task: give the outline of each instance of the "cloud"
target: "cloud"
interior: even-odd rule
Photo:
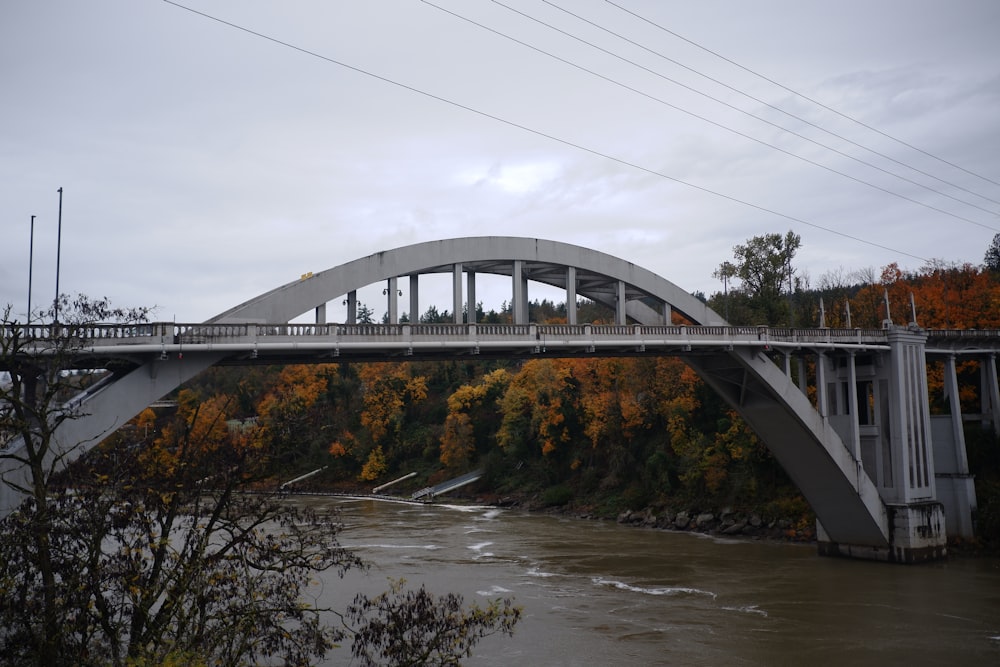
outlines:
[[[802,266],[815,278],[830,268],[920,264],[910,255],[979,262],[1000,218],[868,168],[705,99],[487,2],[442,5],[649,94],[647,98],[417,2],[331,4],[308,0],[293,7],[257,1],[231,5],[193,0],[190,6],[320,55],[289,48],[163,3],[50,0],[0,9],[0,84],[5,92],[0,139],[0,200],[5,236],[0,248],[0,294],[22,311],[26,303],[29,219],[36,214],[35,304],[43,303],[54,290],[57,187],[65,188],[61,289],[109,297],[123,305],[158,303],[167,319],[202,320],[280,284],[380,250],[437,238],[487,234],[535,236],[594,247],[644,266],[694,292],[719,289],[710,273],[751,235],[791,229],[803,236]],[[963,12],[935,3],[888,1],[876,7],[854,0],[833,8],[781,2],[760,6],[729,5],[723,18],[715,5],[634,2],[627,6],[674,32],[956,165],[998,181],[998,141],[997,4],[987,1],[963,3]],[[1000,187],[837,115],[602,2],[586,1],[572,8],[609,29],[890,157],[945,179],[945,184],[911,171],[909,177],[992,211],[1000,210]],[[538,2],[511,5],[768,119],[895,171],[893,163],[768,108]],[[935,211],[826,171],[736,134],[735,130],[947,212]]]

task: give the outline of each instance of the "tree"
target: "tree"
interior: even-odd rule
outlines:
[[[727,260],[722,262],[718,268],[713,273],[713,277],[723,282],[724,316],[728,322],[730,316],[729,309],[729,291],[728,289],[729,283],[737,274],[737,266]]]
[[[507,600],[494,600],[484,609],[474,606],[467,611],[463,610],[461,596],[450,594],[437,598],[422,588],[415,591],[402,589],[404,581],[394,581],[390,591],[372,598],[359,594],[348,610],[345,618],[356,626],[352,631],[355,641],[351,650],[363,667],[391,664],[398,667],[424,665],[454,666],[459,664],[459,659],[470,655],[474,645],[482,638],[499,632],[510,635],[522,612]]]
[[[359,324],[372,324],[375,322],[374,317],[374,310],[363,303],[357,304],[356,321]]]
[[[440,448],[440,459],[443,465],[450,468],[462,468],[472,460],[478,445],[488,440],[494,441],[498,422],[497,400],[502,396],[510,381],[510,374],[504,369],[498,369],[481,377],[477,383],[461,385],[447,399],[448,414],[445,419]]]
[[[133,319],[134,313],[110,309],[105,302],[81,301],[60,307],[62,336],[47,339],[48,354],[38,357],[30,330],[6,319],[0,326],[0,366],[10,377],[0,385],[0,458],[28,470],[26,482],[7,474],[2,481],[30,494],[26,502],[0,523],[0,658],[5,664],[32,665],[275,664],[306,665],[323,656],[338,642],[351,635],[353,653],[361,656],[374,639],[358,615],[305,605],[302,593],[319,572],[362,566],[356,556],[339,546],[337,517],[303,511],[274,493],[261,493],[262,440],[254,427],[230,428],[227,424],[232,400],[220,395],[201,402],[191,393],[180,394],[176,413],[164,421],[145,413],[65,470],[59,470],[68,450],[57,447],[56,427],[79,413],[66,401],[90,377],[66,373],[89,326],[99,318]],[[467,650],[481,635],[513,627],[516,617],[477,614],[474,609],[467,614],[440,614],[442,625],[457,639],[440,653],[451,657]],[[448,608],[446,599],[434,600],[430,609],[422,598],[403,596],[388,604],[397,614],[435,613]],[[325,621],[340,616],[361,628],[334,626]]]
[[[346,382],[337,365],[331,364],[311,365],[290,365],[282,369],[273,386],[257,401],[256,414],[262,427],[259,432],[268,456],[282,472],[290,473],[303,468],[303,464],[320,465],[330,445],[323,427],[331,423],[331,415],[351,413],[350,399],[346,395],[352,387]]]
[[[562,446],[571,441],[571,434],[567,418],[575,409],[572,372],[568,363],[560,360],[542,359],[527,361],[511,380],[500,402],[502,421],[497,436],[497,442],[504,451],[522,452],[526,453],[536,450],[546,457],[558,452]]]
[[[1000,273],[1000,232],[994,236],[990,245],[985,254],[984,261],[984,265],[987,270],[994,273]]]
[[[784,235],[773,233],[753,237],[744,244],[733,246],[734,263],[723,262],[714,274],[718,277],[738,277],[741,283],[740,290],[749,298],[751,315],[760,321],[741,323],[778,325],[790,322],[790,309],[781,298],[784,285],[788,285],[789,295],[795,290],[795,270],[792,266],[792,261],[801,243],[801,237],[790,231]]]
[[[387,469],[387,461],[394,458],[394,450],[402,441],[408,414],[413,406],[427,398],[427,381],[425,377],[414,373],[412,365],[405,362],[386,363],[365,364],[360,367],[359,374],[362,384],[363,409],[360,416],[361,425],[367,428],[374,448],[368,452],[360,453],[365,457],[368,468],[363,479],[371,481]]]

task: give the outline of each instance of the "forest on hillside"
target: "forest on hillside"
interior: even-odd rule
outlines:
[[[178,391],[176,411],[146,411],[116,437],[162,443],[200,420],[227,421],[232,435],[252,444],[261,465],[275,484],[314,470],[321,470],[300,487],[321,490],[366,489],[414,471],[418,475],[399,490],[404,493],[481,467],[485,476],[474,490],[496,501],[510,497],[534,507],[565,507],[603,517],[647,507],[730,509],[790,519],[808,534],[813,521],[807,504],[754,433],[677,357],[636,357],[369,363],[211,369]],[[1000,329],[1000,243],[995,241],[982,265],[934,262],[913,271],[896,266],[822,275],[813,287],[809,276],[794,265],[800,238],[792,233],[757,236],[734,248],[734,256],[715,271],[723,289],[709,296],[696,295],[734,324],[845,328],[881,328],[887,323],[935,328]],[[979,500],[978,533],[984,541],[996,543],[1000,534],[1000,446],[996,435],[971,423],[966,437]],[[979,370],[975,361],[961,363],[963,413],[979,413]],[[529,309],[532,322],[565,323],[565,304],[535,301]],[[586,300],[580,302],[580,321],[610,322],[613,314]],[[946,410],[940,389],[943,368],[931,366],[929,379],[934,412]],[[477,321],[511,321],[507,303],[500,311],[478,312]],[[431,308],[417,319],[422,322],[452,321],[451,314]],[[378,317],[370,308],[361,307],[361,318]]]

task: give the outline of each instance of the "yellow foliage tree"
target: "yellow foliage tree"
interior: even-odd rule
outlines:
[[[441,439],[440,457],[441,463],[450,468],[461,468],[469,463],[476,449],[476,442],[473,415],[481,413],[483,409],[495,409],[495,405],[487,405],[496,401],[510,382],[510,375],[505,369],[498,369],[483,376],[478,383],[463,385],[454,391],[447,399],[448,410]]]
[[[385,454],[380,444],[372,449],[361,471],[360,478],[365,481],[374,481],[384,474],[387,468],[387,464]]]
[[[505,450],[518,445],[524,446],[537,445],[545,457],[558,450],[559,445],[569,441],[571,435],[566,420],[567,413],[575,408],[572,376],[570,363],[562,360],[543,359],[527,361],[513,378],[501,401],[502,421],[497,437],[498,442]]]
[[[359,372],[363,388],[363,400],[364,408],[361,414],[361,424],[367,428],[373,442],[379,444],[387,441],[390,435],[395,439],[398,435],[407,405],[425,400],[427,396],[427,382],[425,377],[413,375],[410,363],[383,363],[381,364],[365,364],[360,367]]]

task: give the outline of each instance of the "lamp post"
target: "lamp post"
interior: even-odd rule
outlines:
[[[61,225],[62,209],[63,187],[58,188],[59,198],[58,220],[57,233],[57,257],[55,291],[54,314],[54,323],[58,323],[59,307],[59,283],[60,267],[61,245]]]

